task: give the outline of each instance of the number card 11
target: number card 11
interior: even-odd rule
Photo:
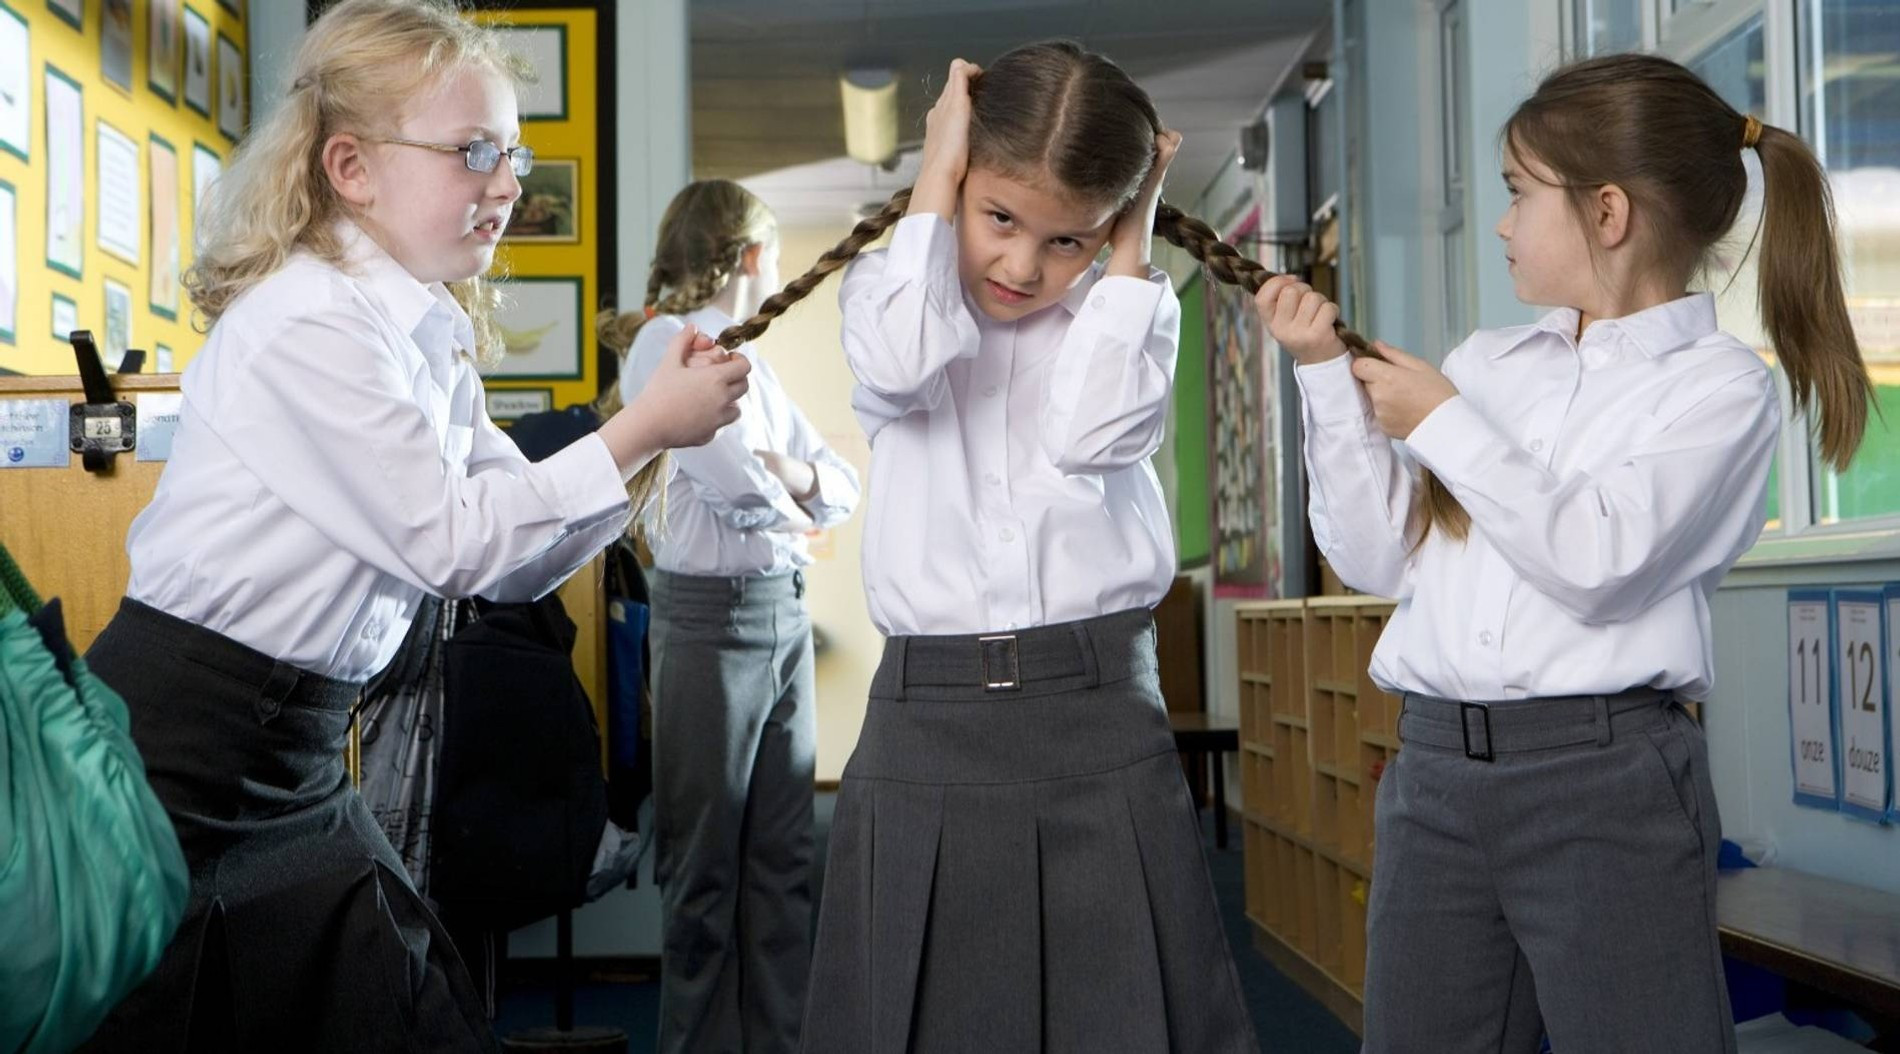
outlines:
[[[1889,805],[1891,781],[1888,757],[1888,730],[1889,604],[1900,604],[1900,591],[1836,589],[1833,593],[1835,638],[1838,664],[1838,722],[1841,769],[1841,812],[1876,822],[1884,821]]]
[[[1834,613],[1831,594],[1826,589],[1795,589],[1788,592],[1789,668],[1789,706],[1794,790],[1793,799],[1797,804],[1836,810],[1840,799],[1836,758],[1833,626]]]

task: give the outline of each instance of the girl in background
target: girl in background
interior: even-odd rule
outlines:
[[[735,349],[753,367],[739,418],[704,446],[672,454],[675,467],[646,532],[653,552],[654,760],[657,883],[661,886],[664,934],[659,1049],[664,1052],[789,1052],[797,1049],[810,955],[815,702],[812,636],[802,569],[812,562],[805,532],[844,523],[859,499],[858,477],[792,401],[755,345]],[[630,404],[654,381],[683,331],[720,332],[753,313],[778,288],[776,220],[758,198],[733,182],[696,181],[678,193],[662,217],[643,312],[601,316],[602,342],[626,351],[618,396]]]

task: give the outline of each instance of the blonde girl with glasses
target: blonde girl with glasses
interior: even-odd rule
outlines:
[[[737,416],[749,366],[688,329],[674,339],[642,395],[583,441],[531,465],[486,416],[479,368],[499,359],[494,288],[483,281],[533,155],[518,143],[517,63],[488,32],[437,0],[343,0],[310,27],[291,63],[288,97],[242,146],[218,188],[187,287],[210,332],[182,381],[184,404],[172,458],[127,540],[131,571],[125,601],[86,659],[126,700],[149,777],[173,820],[193,873],[188,913],[155,974],[113,1012],[89,1050],[488,1050],[495,1044],[464,966],[343,771],[345,739],[362,684],[390,661],[425,596],[525,601],[546,594],[623,531],[634,512],[627,482],[666,448],[702,443]]]

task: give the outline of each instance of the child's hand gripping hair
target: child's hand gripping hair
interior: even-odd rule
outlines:
[[[1354,377],[1364,386],[1382,431],[1392,438],[1403,440],[1438,406],[1457,394],[1457,390],[1441,372],[1427,362],[1382,342],[1371,342],[1371,354],[1363,354],[1350,365]],[[1338,306],[1306,284],[1288,275],[1277,275],[1262,285],[1255,297],[1257,310],[1272,336],[1303,366],[1335,359],[1350,349],[1337,330]]]
[[[1161,192],[1166,172],[1181,145],[1182,137],[1179,132],[1163,129],[1155,135],[1155,158],[1137,196],[1116,220],[1110,235],[1110,257],[1106,270],[1107,275],[1148,277],[1152,245],[1155,235],[1157,211],[1161,204]]]
[[[971,80],[981,72],[980,67],[961,59],[952,62],[945,87],[926,116],[926,129],[918,176],[909,199],[909,214],[935,213],[948,222],[955,222],[960,190],[968,169],[969,133],[972,105],[970,91]]]
[[[600,433],[624,472],[668,448],[697,446],[707,443],[719,429],[739,418],[738,400],[747,392],[750,363],[744,356],[718,351],[711,338],[690,324],[670,341],[660,364],[634,401],[602,425]]]

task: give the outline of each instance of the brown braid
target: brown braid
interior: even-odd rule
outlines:
[[[1187,252],[1204,265],[1213,277],[1224,283],[1242,287],[1252,294],[1276,275],[1220,239],[1211,227],[1164,202],[1157,206],[1155,234]],[[1428,470],[1421,470],[1424,497],[1413,508],[1409,528],[1417,532],[1414,547],[1421,544],[1433,525],[1442,527],[1451,538],[1463,541],[1468,535],[1470,522],[1468,514],[1441,481]],[[1366,339],[1336,319],[1334,331],[1355,357],[1378,357]]]
[[[878,214],[859,222],[848,236],[824,254],[810,270],[763,303],[757,315],[722,332],[715,343],[729,350],[759,338],[776,318],[812,292],[830,274],[842,268],[906,214],[912,188],[898,191]],[[1157,206],[1155,234],[1190,253],[1216,280],[1254,292],[1276,275],[1225,242],[1207,224],[1164,202]],[[1424,500],[1414,511],[1413,528],[1417,530],[1420,543],[1433,524],[1442,525],[1450,536],[1461,541],[1468,535],[1469,517],[1441,482],[1428,471],[1423,473]],[[1338,320],[1334,330],[1353,355],[1377,357],[1366,339]]]
[[[879,213],[859,222],[845,239],[821,256],[811,269],[777,293],[765,300],[756,314],[742,323],[729,327],[718,336],[716,343],[727,350],[732,350],[761,336],[775,319],[812,292],[829,274],[842,268],[904,216],[908,209],[912,188],[907,187],[895,193]]]

